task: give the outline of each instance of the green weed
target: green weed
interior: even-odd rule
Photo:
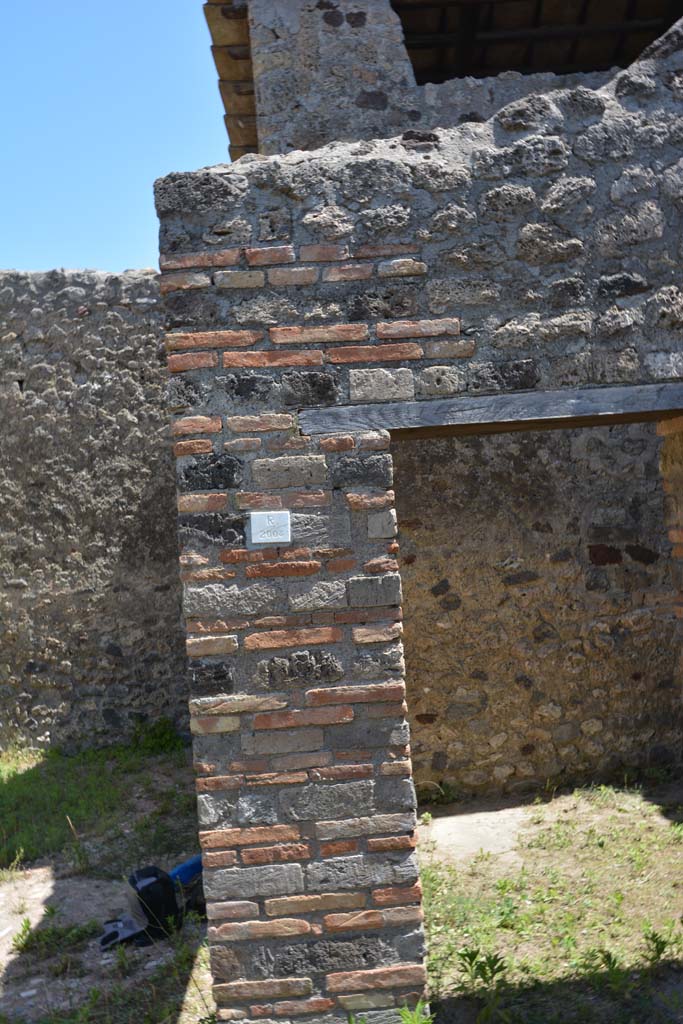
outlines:
[[[136,779],[144,777],[154,756],[165,759],[169,766],[184,756],[181,742],[167,721],[139,730],[134,742],[68,756],[56,750],[26,754],[12,751],[0,756],[0,869],[17,870],[19,865],[49,854],[66,852],[79,870],[86,871],[91,865],[91,858],[82,834],[94,828],[100,835],[120,818],[122,808],[129,804]]]
[[[31,929],[30,920],[26,916],[22,921],[20,929],[12,940],[12,947],[15,952],[22,953],[30,953],[40,958],[48,958],[66,950],[73,950],[84,945],[92,938],[101,932],[101,924],[94,920],[82,925],[61,926],[55,925],[39,926],[35,929]]]

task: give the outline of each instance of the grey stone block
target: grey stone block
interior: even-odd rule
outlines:
[[[312,585],[303,583],[292,584],[289,589],[288,598],[289,606],[293,611],[300,612],[321,609],[339,609],[347,606],[346,586],[344,580],[334,580],[332,581],[321,581]]]
[[[376,786],[376,805],[379,811],[413,811],[417,805],[415,790],[411,779],[405,778],[386,777],[378,779]]]
[[[303,872],[300,864],[285,864],[204,871],[204,891],[207,899],[215,901],[234,898],[261,897],[287,895],[303,892],[304,884]]]
[[[302,543],[312,547],[323,547],[328,546],[330,537],[330,517],[326,515],[315,515],[291,514],[291,529],[292,541]]]
[[[330,684],[341,680],[345,674],[341,661],[328,651],[309,651],[303,650],[284,656],[280,656],[260,661],[257,666],[255,680],[257,684],[272,689],[277,689],[300,685]]]
[[[301,408],[309,406],[322,406],[335,404],[339,396],[339,387],[336,373],[325,371],[292,371],[282,374],[282,397],[285,405]]]
[[[243,545],[245,537],[244,517],[219,514],[181,514],[178,518],[178,536],[181,546],[196,549],[215,545],[232,546]]]
[[[243,477],[243,463],[238,459],[226,453],[207,455],[200,455],[193,457],[191,461],[179,464],[178,471],[178,486],[180,491],[220,490],[239,486]]]
[[[337,971],[369,969],[396,963],[399,959],[394,945],[379,936],[358,935],[352,939],[325,940],[287,944],[283,943],[253,946],[250,951],[248,968],[251,974],[260,977],[296,977],[325,974]]]
[[[407,884],[416,881],[418,876],[417,862],[414,855],[394,860],[392,855],[384,855],[340,857],[306,865],[306,888],[312,892],[329,891]]]
[[[400,606],[402,598],[400,573],[390,573],[379,576],[363,576],[353,577],[346,582],[350,607],[371,607]]]
[[[346,820],[333,820],[317,822],[314,827],[316,837],[322,840],[329,840],[367,835],[394,834],[411,832],[416,826],[417,819],[414,812],[407,814],[376,814],[371,817],[362,817]]]
[[[465,370],[452,366],[430,366],[423,370],[417,378],[416,389],[418,396],[433,397],[452,395],[465,390],[467,385],[467,376]]]
[[[352,401],[365,402],[377,402],[395,400],[408,400],[414,397],[415,389],[412,370],[405,368],[397,369],[351,369],[350,374],[350,396]]]
[[[394,942],[401,962],[421,961],[426,954],[427,950],[424,932],[422,926],[405,935],[400,935],[395,938]]]
[[[326,728],[327,745],[332,749],[351,749],[355,747],[373,749],[384,748],[391,746],[405,746],[409,741],[409,727],[407,722],[399,719],[380,719],[368,720],[358,719],[350,723],[342,726],[331,726]]]
[[[205,828],[231,825],[234,820],[236,805],[235,799],[224,795],[200,794],[197,798],[198,818],[199,824]]]
[[[248,586],[213,584],[201,586],[185,586],[184,611],[186,616],[245,617],[256,616],[271,611],[276,607],[279,595],[277,589],[271,585],[259,583]]]
[[[315,727],[287,730],[283,729],[270,731],[266,730],[242,736],[242,749],[245,754],[268,754],[315,751],[323,748],[323,730]]]
[[[363,855],[333,858],[322,862],[317,862],[306,866],[306,889],[314,892],[323,891],[332,892],[347,889],[361,889],[370,886],[370,876]]]
[[[279,458],[267,459],[256,459],[252,464],[252,478],[255,486],[263,489],[313,485],[326,483],[327,471],[325,456],[307,455],[305,456],[283,456]]]
[[[415,853],[407,855],[390,853],[366,856],[367,867],[370,878],[369,884],[373,887],[379,886],[402,885],[412,884],[418,880],[419,874],[418,862]]]
[[[398,1010],[388,1008],[380,1010],[363,1010],[359,1015],[369,1024],[401,1024],[402,1019]]]
[[[374,812],[374,781],[361,781],[334,785],[311,784],[302,789],[283,789],[280,794],[280,804],[283,821],[301,821],[318,820],[338,816],[369,814]]]
[[[361,655],[353,662],[352,671],[354,678],[371,680],[381,678],[387,674],[394,674],[403,675],[405,671],[405,666],[402,644],[393,644],[392,646],[383,650]]]
[[[397,532],[397,519],[395,509],[388,509],[368,514],[368,535],[369,539],[378,539],[393,538]]]
[[[391,487],[393,482],[393,472],[391,455],[386,454],[363,457],[364,456],[341,456],[336,462],[332,470],[332,482],[334,487],[353,486],[357,485],[366,486]]]
[[[239,733],[230,733],[207,735],[193,735],[193,754],[196,761],[212,763],[219,765],[226,763],[238,754],[240,747],[240,740]]]
[[[277,805],[277,795],[273,793],[248,793],[239,797],[236,808],[237,825],[244,826],[276,824],[279,820]]]

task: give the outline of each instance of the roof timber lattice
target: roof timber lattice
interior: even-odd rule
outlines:
[[[401,20],[406,44],[418,84],[437,83],[467,76],[490,77],[511,69],[525,74],[550,71],[559,74],[598,71],[629,66],[648,45],[661,36],[683,13],[683,0],[390,0]],[[258,149],[257,125],[248,18],[247,0],[205,0],[204,9],[212,40],[212,52],[218,75],[232,160]]]
[[[443,82],[454,78],[493,76],[503,71],[514,70],[525,74],[551,71],[559,74],[607,70],[613,67],[627,67],[652,42],[664,33],[683,13],[683,0],[391,0],[392,6],[401,19],[406,43],[418,84]]]
[[[230,156],[234,160],[247,153],[256,152],[258,148],[253,73],[251,58],[249,32],[246,0],[209,0],[204,5],[204,11],[212,40],[212,53],[219,79],[219,87],[225,111],[225,122],[230,142]]]

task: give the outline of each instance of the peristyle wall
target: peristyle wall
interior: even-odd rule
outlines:
[[[135,271],[120,275],[83,271],[56,271],[32,274],[7,271],[0,274],[1,408],[3,443],[0,461],[2,542],[0,546],[0,603],[2,627],[0,666],[0,745],[65,746],[72,748],[119,741],[144,722],[167,716],[186,730],[186,682],[176,565],[177,553],[170,468],[161,316],[155,272]]]
[[[680,376],[683,297],[676,282],[681,196],[681,29],[675,28],[642,61],[597,92],[581,87],[516,101],[485,123],[270,158],[244,158],[236,164],[169,176],[157,183],[170,371],[188,411],[174,423],[187,647],[193,678],[192,712],[216,996],[224,1019],[317,1014],[331,1021],[359,1009],[372,1021],[419,995],[423,979],[418,880],[413,855],[414,802],[402,680],[401,601],[389,436],[382,430],[307,435],[298,428],[301,411],[324,407],[602,385],[671,381]],[[248,517],[255,510],[290,511],[292,543],[254,550],[244,543]]]
[[[652,425],[599,430],[397,443],[392,447],[402,548],[408,694],[416,781],[427,794],[444,781],[460,792],[546,784],[547,780],[604,775],[644,762],[677,759],[680,743],[671,596],[673,587],[658,468],[660,446]],[[3,680],[0,700],[1,742],[77,746],[105,743],[129,735],[137,723],[168,715],[186,730],[187,684],[181,634],[174,512],[167,499],[170,464],[158,289],[152,272],[115,275],[79,272],[8,274],[2,276],[4,430],[8,439],[0,465],[4,486],[4,589]],[[108,454],[104,441],[116,434],[117,457]],[[80,485],[68,485],[72,469]]]
[[[661,445],[651,422],[616,426],[393,442],[392,447],[401,554],[407,684],[415,780],[424,797],[438,795],[444,782],[456,793],[516,791],[600,779],[622,779],[647,765],[670,765],[680,760],[682,730],[678,632],[672,604],[676,589],[659,468]]]

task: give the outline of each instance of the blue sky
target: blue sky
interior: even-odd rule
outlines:
[[[227,137],[201,0],[118,0],[109,4],[93,0],[37,0],[3,5],[0,87],[3,133],[0,166],[0,268],[26,270],[87,267],[112,271],[157,265],[157,227],[152,194],[153,179],[173,170],[187,170],[228,160]]]

